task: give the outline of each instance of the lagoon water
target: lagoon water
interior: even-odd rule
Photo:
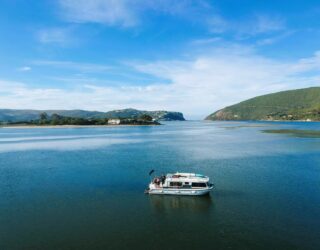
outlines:
[[[263,134],[262,129],[320,129],[320,123],[212,122],[168,122],[163,126],[79,128],[38,128],[24,129],[0,128],[0,249],[181,249],[320,249],[320,138],[307,138],[290,136],[285,134]],[[158,174],[177,171],[197,172],[210,176],[216,186],[210,196],[194,197],[151,196],[143,194],[149,180],[148,172],[154,168]]]

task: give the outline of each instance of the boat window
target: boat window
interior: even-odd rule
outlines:
[[[182,182],[170,182],[170,186],[173,187],[181,187],[182,186]]]
[[[186,182],[183,184],[188,185],[189,185],[189,182]]]
[[[192,187],[206,187],[206,183],[198,183],[194,182],[193,184],[192,182]]]

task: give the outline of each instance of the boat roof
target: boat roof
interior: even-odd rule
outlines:
[[[179,172],[172,174],[168,173],[166,176],[166,179],[169,181],[177,181],[194,182],[207,182],[209,181],[209,177],[204,175],[193,173],[180,173]]]

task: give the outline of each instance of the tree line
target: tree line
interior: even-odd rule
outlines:
[[[120,124],[129,125],[157,125],[161,124],[154,120],[150,115],[144,114],[138,117],[130,118],[88,118],[72,117],[64,116],[57,114],[53,114],[50,116],[44,112],[39,115],[39,118],[34,120],[22,122],[13,122],[8,124],[16,124],[39,125],[109,125],[108,121],[111,119],[120,119]]]

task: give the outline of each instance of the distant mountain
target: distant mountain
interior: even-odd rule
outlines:
[[[144,114],[150,115],[152,117],[157,120],[164,121],[172,121],[176,120],[181,121],[185,120],[185,119],[182,113],[178,112],[166,111],[142,111],[134,109],[120,109],[122,110],[117,110],[106,112],[105,115],[106,118],[133,118],[138,117]]]
[[[206,120],[301,120],[320,121],[320,87],[314,87],[310,88],[285,91],[266,95],[253,98],[228,107],[221,109],[206,117]]]
[[[117,110],[106,112],[93,111],[79,110],[27,110],[5,109],[0,109],[0,121],[5,122],[15,122],[36,120],[39,119],[39,115],[44,112],[51,116],[52,114],[56,114],[67,117],[82,118],[88,119],[93,118],[135,118],[145,114],[149,115],[153,118],[160,121],[173,121],[177,120],[181,121],[185,120],[183,114],[179,112],[161,111],[142,111],[134,109],[127,109]]]

